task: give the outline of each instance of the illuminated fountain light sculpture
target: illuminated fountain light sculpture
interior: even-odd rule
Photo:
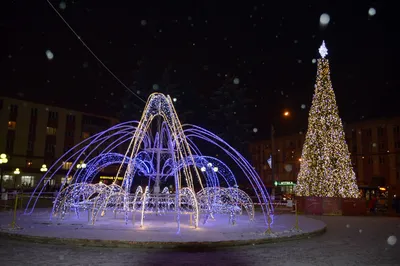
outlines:
[[[231,158],[239,170],[240,175],[247,178],[261,207],[265,223],[270,226],[273,214],[273,208],[264,185],[251,165],[235,150],[220,138],[207,130],[193,125],[181,125],[169,96],[154,92],[149,98],[140,122],[127,122],[114,126],[87,139],[74,147],[51,166],[45,174],[31,197],[25,210],[25,215],[33,212],[39,195],[43,192],[48,182],[62,169],[65,162],[72,162],[72,166],[65,174],[65,179],[54,202],[51,217],[62,219],[73,210],[78,218],[82,211],[87,212],[89,221],[93,224],[108,212],[123,213],[127,224],[131,213],[134,221],[136,213],[140,214],[140,225],[143,226],[147,214],[162,215],[168,213],[174,213],[179,233],[180,230],[180,216],[189,214],[194,223],[194,227],[198,227],[201,216],[204,224],[209,219],[214,219],[214,214],[228,214],[230,223],[236,224],[235,217],[245,210],[251,221],[255,215],[253,200],[239,188],[232,170],[223,162],[216,158],[202,155],[195,141],[201,141],[214,145]],[[119,164],[118,170],[110,185],[92,182],[102,169]],[[139,177],[146,178],[147,185],[134,187],[134,180]],[[172,183],[174,188],[173,193],[167,186],[161,191],[161,183]],[[126,150],[124,154],[119,151]]]

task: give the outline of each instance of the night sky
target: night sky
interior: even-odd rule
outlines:
[[[398,70],[398,25],[396,8],[387,1],[205,1],[77,1],[50,1],[61,15],[94,53],[115,75],[123,83],[143,99],[156,89],[177,99],[176,106],[179,112],[190,112],[186,122],[213,128],[209,120],[214,112],[226,113],[231,111],[237,118],[228,123],[245,124],[250,135],[257,138],[268,136],[271,122],[278,128],[290,124],[291,131],[306,128],[308,112],[313,93],[317,65],[312,60],[319,58],[318,49],[324,39],[328,48],[333,86],[336,93],[340,115],[345,122],[398,114],[395,90],[399,88]],[[123,101],[127,99],[143,109],[144,103],[129,92],[91,53],[45,0],[31,1],[3,1],[0,16],[1,43],[0,58],[0,94],[101,114],[116,116],[122,112],[134,112]],[[325,26],[320,26],[320,15],[328,13],[331,21]],[[281,115],[285,109],[291,112],[290,121],[284,121]],[[225,103],[231,101],[244,101],[226,109]],[[210,98],[220,90],[229,91],[221,96]],[[369,14],[373,7],[377,14]],[[216,117],[219,124],[225,121]],[[225,98],[222,104],[218,97]]]

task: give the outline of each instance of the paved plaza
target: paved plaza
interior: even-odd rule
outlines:
[[[387,240],[390,236],[400,236],[400,219],[388,217],[314,217],[327,224],[328,229],[325,234],[307,239],[284,242],[226,248],[199,249],[195,250],[189,248],[179,249],[112,248],[90,247],[67,245],[41,244],[14,240],[3,237],[0,240],[0,256],[2,260],[2,265],[94,265],[98,266],[103,265],[319,265],[399,265],[400,259],[400,249],[399,242],[391,246]]]

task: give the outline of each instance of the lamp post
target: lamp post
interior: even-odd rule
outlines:
[[[273,186],[272,189],[272,194],[271,192],[273,199],[275,196],[275,184],[277,184],[275,179],[276,179],[277,160],[276,161],[277,157],[275,143],[275,130],[273,124],[271,124],[271,167],[271,177]],[[284,118],[286,118],[290,117],[290,112],[288,111],[284,111],[283,114]]]
[[[0,154],[0,193],[4,192],[3,191],[2,182],[3,184],[3,165],[4,165],[9,162],[8,161],[7,157],[9,157],[5,154],[4,153]]]
[[[275,194],[275,170],[276,156],[275,141],[274,137],[275,133],[275,130],[273,125],[271,125],[271,178],[273,186],[272,189],[271,193],[274,200]]]
[[[14,173],[14,190],[16,186],[16,175],[19,175],[21,173],[19,168],[16,168],[13,173]]]

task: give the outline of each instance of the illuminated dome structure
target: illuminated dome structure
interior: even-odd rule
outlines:
[[[181,224],[180,216],[189,215],[194,227],[199,227],[199,221],[204,224],[210,219],[215,219],[215,215],[227,216],[231,224],[236,224],[236,216],[245,212],[252,221],[256,215],[253,202],[249,195],[239,188],[232,168],[217,158],[203,155],[199,148],[206,144],[217,148],[231,160],[230,165],[238,169],[235,173],[247,179],[253,190],[253,196],[257,197],[266,226],[272,223],[273,209],[266,189],[252,166],[235,150],[215,134],[194,125],[181,125],[170,97],[159,93],[154,93],[149,97],[140,122],[126,122],[94,135],[75,146],[51,166],[42,178],[31,197],[25,210],[25,214],[30,214],[34,211],[38,198],[52,178],[62,169],[64,162],[72,162],[72,166],[68,171],[60,189],[55,199],[50,218],[55,217],[62,221],[69,214],[75,214],[78,219],[82,212],[87,212],[89,222],[93,225],[108,213],[123,214],[125,223],[140,216],[140,227],[144,226],[147,215],[161,216],[172,213],[179,233]],[[116,174],[109,184],[95,181],[102,169],[115,167]],[[142,180],[141,184],[137,185],[137,180]]]

